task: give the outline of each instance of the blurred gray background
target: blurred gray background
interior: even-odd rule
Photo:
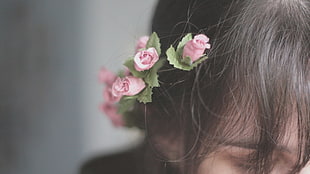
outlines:
[[[18,0],[0,0],[0,96],[0,174],[72,174],[77,173],[82,163],[96,156],[112,153],[136,145],[141,139],[142,135],[138,130],[118,129],[114,128],[107,118],[97,108],[102,100],[102,86],[98,83],[97,76],[100,66],[105,66],[116,72],[121,66],[123,60],[132,55],[136,39],[142,35],[149,34],[150,21],[156,0]]]

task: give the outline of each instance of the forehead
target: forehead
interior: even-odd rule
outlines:
[[[278,126],[279,130],[275,133],[267,132],[269,130],[263,130],[263,127],[257,124],[257,120],[253,117],[245,117],[247,118],[239,117],[231,117],[232,119],[221,120],[222,122],[219,126],[217,132],[217,136],[220,144],[227,145],[233,145],[242,147],[246,147],[254,149],[260,148],[258,146],[259,141],[262,136],[268,136],[267,138],[271,143],[276,145],[276,149],[280,150],[284,150],[293,153],[297,153],[298,149],[298,129],[299,131],[297,117],[294,113],[291,117],[279,121],[274,123],[268,123],[271,124],[279,124]],[[265,134],[262,135],[262,131],[266,131]]]

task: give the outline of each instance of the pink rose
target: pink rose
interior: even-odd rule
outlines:
[[[136,52],[137,52],[141,49],[147,48],[146,47],[146,45],[149,39],[149,36],[142,36],[142,38],[141,36],[137,42],[136,47]]]
[[[131,75],[131,72],[130,71],[126,66],[124,70],[124,75],[127,76]]]
[[[116,75],[110,71],[103,67],[100,69],[99,76],[99,80],[101,83],[105,83],[106,85],[111,86],[115,80],[116,79]]]
[[[131,76],[128,76],[124,78],[120,78],[118,77],[112,86],[112,93],[115,97],[119,97],[124,95],[131,96],[135,95],[142,91],[145,87],[146,86],[143,80],[139,78]]]
[[[157,53],[156,49],[152,47],[146,50],[140,51],[135,55],[134,60],[134,66],[137,71],[142,71],[150,69],[159,59],[158,53]]]
[[[197,60],[198,59],[203,56],[205,49],[210,49],[211,45],[207,42],[209,42],[209,38],[205,35],[201,34],[194,36],[194,39],[191,40],[186,43],[183,50],[183,58],[188,57],[190,57],[193,62]]]
[[[122,96],[119,96],[117,97],[112,94],[112,90],[111,87],[106,87],[103,92],[103,97],[106,103],[111,103],[111,104],[119,101],[121,97]]]
[[[118,114],[117,111],[117,107],[114,105],[110,103],[105,103],[100,106],[101,111],[103,111],[112,122],[114,126],[119,127],[124,125],[124,122],[122,118],[122,115]]]

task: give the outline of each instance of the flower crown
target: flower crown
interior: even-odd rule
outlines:
[[[136,55],[126,60],[124,64],[127,68],[119,73],[117,75],[104,68],[101,69],[99,75],[99,79],[101,83],[105,84],[105,88],[103,94],[104,100],[105,102],[101,105],[101,109],[111,120],[115,126],[131,126],[123,120],[129,120],[125,117],[133,108],[136,101],[146,104],[147,103],[152,102],[152,90],[156,87],[160,87],[160,84],[158,80],[158,71],[164,64],[166,60],[173,66],[178,69],[186,71],[189,71],[208,58],[205,53],[205,49],[210,49],[209,38],[203,34],[199,34],[193,37],[191,33],[185,35],[179,43],[176,50],[172,45],[166,52],[166,58],[159,58],[161,54],[161,48],[160,40],[157,34],[154,32],[150,37],[144,36],[139,39],[136,46]]]

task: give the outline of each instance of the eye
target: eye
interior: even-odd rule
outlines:
[[[253,173],[255,169],[255,167],[256,167],[254,163],[252,163],[249,159],[241,158],[237,158],[239,159],[235,159],[234,166],[240,171],[242,171],[239,173]]]
[[[242,150],[244,151],[239,151],[239,153],[230,153],[230,159],[232,163],[233,167],[239,171],[239,173],[254,173],[256,166],[255,162],[253,160],[253,156],[252,158],[253,151],[248,151]]]
[[[277,172],[275,173],[287,174],[291,173],[291,172],[293,168],[293,162],[287,159],[283,154],[279,153],[274,153],[271,163],[272,163],[272,171]],[[247,155],[241,156],[243,155],[237,156],[233,156],[234,161],[234,165],[240,172],[241,173],[245,173],[250,174],[255,173],[255,169],[257,168],[256,164],[251,156],[251,154]]]

